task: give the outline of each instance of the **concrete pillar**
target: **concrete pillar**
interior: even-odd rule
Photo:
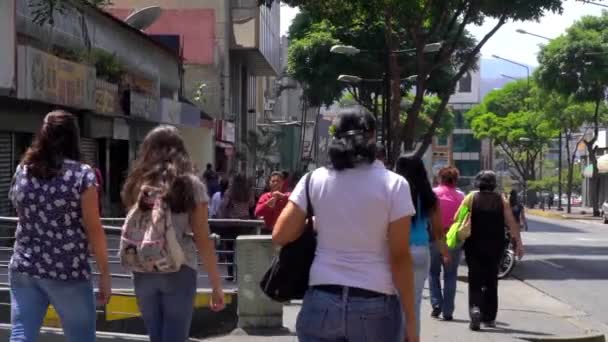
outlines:
[[[238,327],[244,329],[281,329],[283,326],[283,305],[269,299],[261,290],[259,284],[261,278],[270,264],[275,251],[270,236],[251,235],[249,236],[238,236],[236,243],[236,256],[238,295]]]

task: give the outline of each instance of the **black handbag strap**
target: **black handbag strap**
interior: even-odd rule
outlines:
[[[311,219],[314,215],[314,211],[310,197],[310,186],[312,171],[308,173],[307,173],[305,177],[306,196],[307,198],[307,219]]]

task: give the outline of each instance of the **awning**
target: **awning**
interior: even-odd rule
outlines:
[[[598,157],[597,161],[598,171],[599,174],[608,174],[608,154],[607,154],[599,157]],[[593,174],[593,166],[594,165],[590,164],[584,168],[583,172],[583,176],[587,178],[591,178]]]
[[[586,178],[591,178],[593,174],[593,166],[590,164],[585,167],[583,171],[583,176]]]
[[[598,170],[600,174],[603,174],[608,173],[608,155],[603,155],[599,157],[597,161],[598,165]]]

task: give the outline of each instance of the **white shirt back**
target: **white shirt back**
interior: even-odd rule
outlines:
[[[387,234],[389,223],[404,217],[414,215],[415,211],[411,197],[409,185],[404,178],[386,169],[382,163],[376,162],[370,165],[362,165],[352,169],[337,171],[326,168],[317,169],[312,174],[310,181],[310,194],[315,216],[315,226],[318,232],[316,254],[311,270],[309,285],[338,285],[361,288],[387,294],[395,294],[390,267]],[[303,177],[292,192],[290,200],[305,212],[307,207],[305,177]]]

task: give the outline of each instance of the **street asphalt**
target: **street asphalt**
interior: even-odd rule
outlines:
[[[516,266],[513,275],[539,290],[585,313],[594,320],[608,325],[608,298],[605,293],[608,288],[608,226],[599,221],[585,220],[564,220],[543,218],[535,216],[529,216],[529,231],[524,234],[524,242],[526,246],[526,255],[523,261]]]

